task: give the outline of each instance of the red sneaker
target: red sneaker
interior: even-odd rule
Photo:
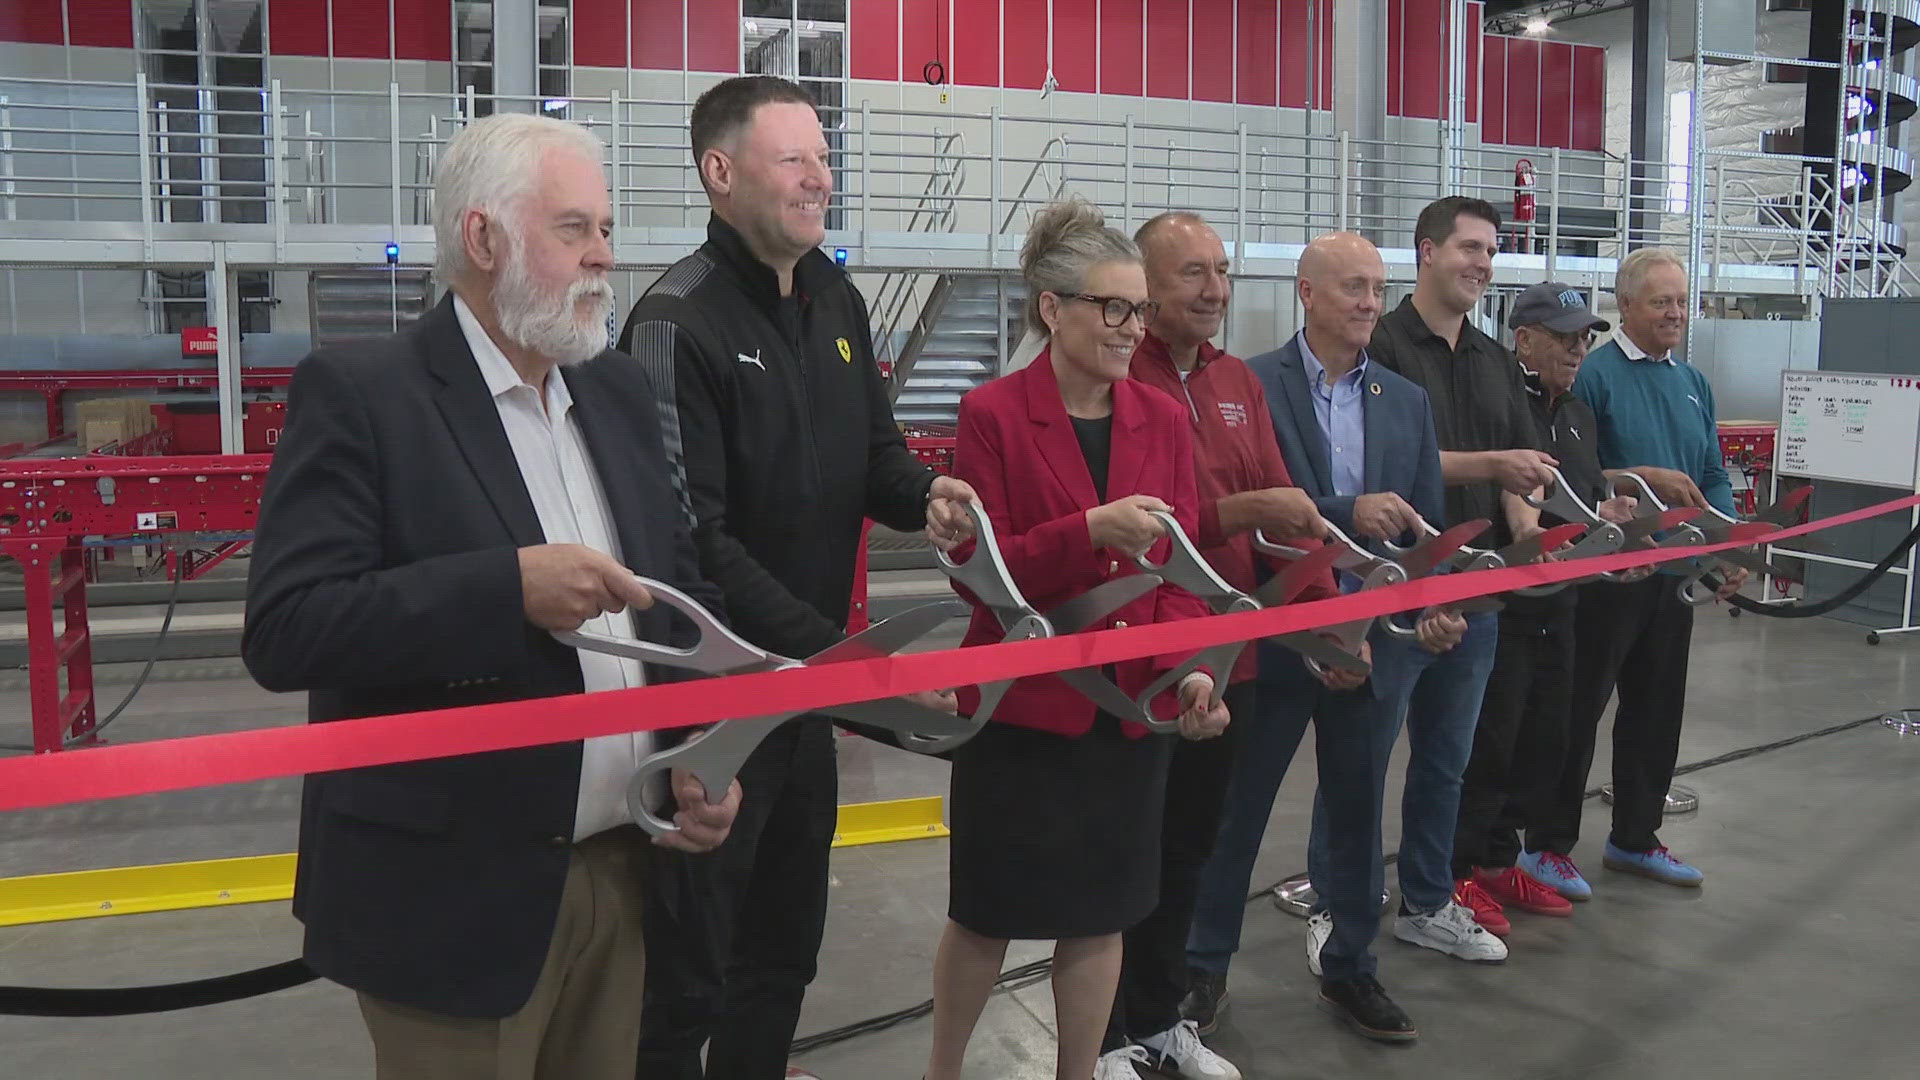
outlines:
[[[1453,901],[1470,911],[1476,923],[1493,935],[1504,938],[1510,933],[1510,921],[1504,916],[1501,904],[1488,893],[1474,877],[1457,881]]]
[[[1499,871],[1482,868],[1474,870],[1474,881],[1499,904],[1536,914],[1558,917],[1571,917],[1573,909],[1572,902],[1550,887],[1541,883],[1513,866]]]

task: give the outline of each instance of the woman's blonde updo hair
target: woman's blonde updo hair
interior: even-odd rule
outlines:
[[[1040,313],[1040,294],[1044,291],[1067,295],[1081,291],[1090,268],[1109,262],[1141,262],[1139,247],[1123,233],[1107,225],[1103,213],[1091,203],[1077,196],[1050,204],[1034,215],[1020,258],[1021,271],[1029,292],[1026,308],[1027,323],[1037,334],[1049,333]]]

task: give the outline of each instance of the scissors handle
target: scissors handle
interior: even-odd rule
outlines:
[[[791,666],[793,660],[765,651],[739,637],[689,595],[661,581],[637,575],[635,579],[659,602],[683,613],[700,634],[692,647],[681,648],[633,638],[580,631],[556,632],[552,636],[569,647],[711,674],[734,673]]]

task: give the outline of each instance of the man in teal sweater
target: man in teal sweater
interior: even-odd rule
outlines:
[[[1603,866],[1679,886],[1699,886],[1703,874],[1670,853],[1657,836],[1677,756],[1683,714],[1693,609],[1679,599],[1673,573],[1661,573],[1627,584],[1584,585],[1576,621],[1576,652],[1568,754],[1542,848],[1577,890],[1587,886],[1569,857],[1579,835],[1580,819],[1598,724],[1617,688],[1620,702],[1614,725],[1612,830],[1604,849]],[[1599,460],[1608,473],[1639,472],[1665,501],[1677,505],[1709,505],[1732,514],[1731,484],[1721,461],[1712,389],[1701,372],[1671,356],[1685,333],[1689,301],[1685,264],[1670,251],[1648,247],[1631,253],[1620,265],[1615,288],[1621,318],[1613,338],[1588,355],[1572,390],[1597,416]],[[1746,571],[1732,570],[1719,593],[1723,598],[1739,590]]]

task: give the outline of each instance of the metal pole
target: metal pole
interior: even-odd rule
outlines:
[[[610,186],[616,226],[625,224],[622,220],[622,179],[624,174],[623,151],[624,128],[623,115],[623,98],[617,87],[609,93],[609,101],[611,129],[607,140],[610,174]],[[426,223],[432,225],[432,217],[430,212]],[[428,194],[431,201],[431,189]]]
[[[1725,210],[1725,160],[1716,160],[1714,164],[1714,225],[1712,286],[1717,290],[1720,285],[1724,256]]]
[[[144,72],[136,73],[136,86],[139,145],[138,160],[143,261],[150,264],[154,256],[154,229],[153,151],[157,147],[153,140],[152,119],[148,103],[149,95],[147,78]]]
[[[861,151],[859,176],[860,192],[860,219],[859,242],[864,262],[869,247],[871,174],[870,165],[872,153],[872,119],[869,99],[863,98],[860,104],[860,141]],[[997,218],[990,218],[989,229],[996,228]]]
[[[392,230],[390,239],[397,240],[402,226],[400,142],[399,130],[400,120],[400,91],[397,82],[390,82],[388,88],[390,171],[389,177],[390,195],[390,218]]]
[[[1546,275],[1548,280],[1555,280],[1559,234],[1558,225],[1558,208],[1561,197],[1562,169],[1562,148],[1553,147],[1550,156],[1550,194],[1546,260]]]
[[[1338,230],[1342,232],[1349,232],[1350,174],[1349,162],[1350,148],[1350,136],[1348,131],[1342,129],[1338,136],[1337,172],[1336,177],[1337,217]]]
[[[1876,126],[1875,147],[1876,171],[1875,176],[1872,244],[1873,260],[1870,280],[1876,296],[1880,294],[1880,279],[1882,271],[1883,240],[1886,235],[1885,175],[1886,171],[1887,104],[1890,77],[1893,16],[1891,0],[1885,0],[1877,6],[1880,12],[1882,33],[1880,38],[1881,54],[1878,66],[1879,90],[1875,105],[1875,120]],[[1866,81],[1863,77],[1862,94],[1864,103]],[[1903,619],[1903,625],[1911,625],[1910,620]],[[1870,13],[1876,5],[1869,4]]]
[[[1796,271],[1796,294],[1804,300],[1808,292],[1806,278],[1811,236],[1810,204],[1813,180],[1813,172],[1810,166],[1803,166],[1801,172],[1801,183],[1798,195],[1799,206],[1797,224],[1799,235],[1799,250]]]
[[[1247,236],[1246,198],[1247,192],[1247,125],[1243,121],[1237,125],[1237,174],[1235,244],[1235,255],[1234,266],[1237,273],[1243,268],[1246,256]]]
[[[984,231],[987,238],[989,261],[989,267],[997,270],[999,266],[999,234],[1001,226],[1003,147],[1003,128],[1000,107],[996,105],[990,109],[989,119],[990,125],[990,215]]]
[[[1854,35],[1850,14],[1842,17],[1842,39],[1837,76],[1839,88],[1836,98],[1837,117],[1835,126],[1833,242],[1830,246],[1834,264],[1834,288],[1839,285],[1840,272],[1844,269],[1847,284],[1841,295],[1851,297],[1855,295],[1853,249],[1858,215],[1847,213],[1846,180],[1847,167],[1846,152],[1847,117],[1846,110],[1848,71],[1853,52]],[[1844,228],[1846,254],[1842,254],[1842,232]],[[1863,179],[1863,174],[1856,169],[1855,176]]]
[[[1700,262],[1703,256],[1702,230],[1705,222],[1705,209],[1701,184],[1704,178],[1704,155],[1699,122],[1704,84],[1704,53],[1706,49],[1705,0],[1694,0],[1694,34],[1695,52],[1692,68],[1692,86],[1689,103],[1689,166],[1688,170],[1689,216],[1688,287],[1685,301],[1689,306],[1685,339],[1687,362],[1694,363],[1698,359],[1693,352],[1700,277]]]
[[[271,111],[272,153],[271,171],[272,183],[272,220],[274,224],[274,242],[275,262],[284,264],[286,260],[286,239],[288,204],[288,194],[286,182],[287,155],[285,117],[282,108],[282,91],[281,80],[273,79],[270,86],[269,107]]]
[[[223,240],[212,243],[212,267],[206,278],[206,290],[216,337],[216,385],[219,407],[222,453],[231,455],[243,452],[244,440],[242,435],[240,342],[232,288],[233,280],[227,261],[227,245]]]

